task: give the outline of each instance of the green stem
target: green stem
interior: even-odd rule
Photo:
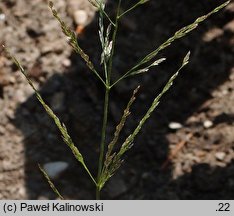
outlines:
[[[115,24],[115,28],[113,33],[112,40],[113,45],[110,57],[110,59],[107,70],[107,76],[105,93],[104,108],[103,122],[101,138],[100,149],[99,161],[98,170],[97,182],[96,189],[96,198],[97,200],[100,199],[100,193],[101,189],[100,184],[101,173],[102,173],[103,162],[105,147],[106,134],[108,115],[109,100],[110,92],[110,88],[111,76],[113,61],[114,49],[116,41],[116,37],[118,29],[118,25],[119,17],[120,10],[121,0],[119,0],[118,4],[116,17]]]
[[[111,77],[113,62],[113,57],[115,49],[116,41],[116,37],[118,29],[119,20],[119,16],[121,3],[122,0],[119,0],[118,4],[116,17],[115,22],[115,28],[113,33],[112,40],[113,46],[111,52],[110,59],[108,67],[108,83],[109,85],[111,81]]]
[[[109,16],[105,11],[105,8],[104,10],[102,6],[103,2],[99,2],[98,5],[99,3],[99,11],[103,14],[104,14],[111,24],[115,27],[115,23],[113,22]]]
[[[82,164],[84,168],[87,172],[90,177],[94,183],[96,186],[97,184],[97,183],[93,176],[87,167],[85,163],[82,163]]]
[[[108,85],[107,87],[108,80],[108,76],[107,63],[105,55],[104,56],[103,62],[104,66],[105,80],[105,85],[107,89]],[[104,37],[104,31],[101,31],[102,25],[104,30],[104,19],[103,15],[104,11],[102,10],[101,9],[99,13],[101,20],[101,26],[99,23],[100,27],[99,25],[100,31],[101,32],[103,39]],[[103,43],[101,39],[101,43],[103,51],[104,53],[105,45],[105,40]]]
[[[105,148],[106,132],[108,116],[109,99],[109,95],[110,89],[108,88],[106,88],[105,92],[104,109],[103,123],[101,136],[100,151],[99,159],[98,172],[97,180],[96,191],[96,199],[100,199],[100,190],[99,183],[102,169],[103,163],[104,152]]]
[[[119,82],[127,77],[127,73],[122,76],[109,87],[111,88],[117,84]]]
[[[100,200],[100,191],[101,191],[99,187],[100,186],[96,186],[96,200]]]
[[[127,10],[120,15],[119,14],[119,18],[121,18],[123,16],[137,7],[141,4],[140,1]]]
[[[107,18],[111,24],[115,27],[115,24],[111,19],[107,13],[103,10],[102,11],[103,13]]]
[[[103,84],[106,88],[107,87],[106,83],[104,81],[101,76],[100,76],[96,70],[92,70],[93,73],[94,71],[94,73],[97,77]]]
[[[133,71],[137,69],[138,65],[132,68],[132,69],[128,71],[118,79],[116,79],[118,80],[114,82],[110,87],[111,88],[121,81],[122,80],[130,76],[130,75]]]

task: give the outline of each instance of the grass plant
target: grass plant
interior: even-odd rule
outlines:
[[[79,39],[74,31],[72,31],[60,17],[52,2],[48,3],[54,17],[59,23],[64,34],[67,38],[69,43],[76,53],[80,55],[80,56],[86,64],[88,68],[97,78],[102,83],[105,90],[103,109],[103,119],[100,144],[100,150],[97,175],[95,176],[90,172],[85,162],[84,157],[70,137],[66,127],[59,119],[51,109],[45,102],[36,89],[24,69],[16,58],[5,48],[6,50],[22,73],[35,92],[37,98],[48,114],[53,120],[61,134],[64,141],[71,151],[74,156],[87,172],[96,188],[96,199],[100,199],[100,194],[107,181],[111,178],[122,164],[124,155],[133,145],[134,140],[152,113],[159,104],[161,98],[171,87],[179,72],[189,63],[190,53],[189,51],[183,59],[177,71],[173,74],[159,94],[155,98],[145,114],[141,119],[131,134],[127,137],[123,143],[119,143],[119,138],[130,112],[131,107],[135,100],[140,87],[141,86],[136,87],[124,111],[121,119],[115,130],[112,141],[109,143],[106,142],[106,137],[108,121],[108,116],[110,93],[113,87],[126,78],[132,78],[137,75],[146,73],[167,59],[163,58],[157,59],[157,55],[177,40],[185,36],[198,27],[198,25],[204,21],[213,14],[217,12],[229,4],[230,0],[219,6],[207,14],[198,18],[192,23],[184,27],[179,30],[162,44],[140,60],[132,67],[115,80],[112,79],[112,74],[113,58],[115,53],[116,39],[120,22],[121,19],[137,7],[147,3],[150,0],[139,0],[131,7],[123,12],[121,8],[121,0],[117,0],[117,6],[115,16],[114,18],[110,17],[105,7],[107,3],[103,0],[88,0],[97,10],[99,14],[99,36],[102,49],[102,52],[100,56],[103,71],[97,71],[89,57],[81,47],[79,43]],[[40,169],[49,183],[54,192],[62,199],[64,199],[51,181],[49,177],[40,165]],[[119,148],[116,148],[118,144]],[[115,151],[114,149],[119,149]]]

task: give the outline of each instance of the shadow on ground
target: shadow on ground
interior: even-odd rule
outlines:
[[[122,111],[130,96],[133,89],[141,83],[141,94],[132,110],[132,116],[127,125],[123,137],[132,130],[155,96],[172,73],[178,67],[181,60],[188,50],[192,51],[191,63],[182,73],[175,83],[174,87],[163,99],[159,107],[145,126],[137,139],[133,148],[129,153],[123,166],[104,191],[103,199],[234,199],[234,166],[233,162],[222,168],[213,168],[206,164],[193,165],[192,172],[173,180],[171,173],[172,166],[162,172],[160,168],[167,157],[169,144],[166,138],[167,133],[171,132],[168,128],[168,122],[175,121],[183,123],[206,101],[211,98],[211,92],[228,79],[230,69],[233,65],[233,53],[227,41],[234,36],[225,31],[219,36],[210,42],[204,42],[203,37],[206,32],[214,27],[223,27],[232,17],[228,12],[222,12],[210,19],[197,30],[171,47],[160,55],[169,57],[167,62],[144,77],[140,76],[135,79],[129,79],[114,88],[111,98],[110,109],[110,125],[108,131],[108,140],[113,132],[113,126],[117,124]],[[17,127],[25,134],[26,164],[25,162],[26,184],[29,198],[36,199],[40,197],[55,198],[37,168],[37,163],[44,163],[52,161],[67,161],[70,165],[68,169],[55,183],[65,197],[72,199],[94,199],[94,189],[85,172],[73,158],[69,149],[64,145],[56,128],[36,100],[34,95],[18,108],[14,122]],[[72,67],[61,75],[53,75],[40,90],[42,96],[66,124],[71,135],[86,159],[92,173],[97,171],[98,147],[100,137],[103,94],[101,85],[87,70],[78,57],[71,54]],[[171,1],[151,1],[134,12],[123,21],[119,36],[117,52],[114,64],[114,79],[142,57],[170,36],[179,28],[214,8],[218,3],[207,1],[194,1],[190,0],[181,2]],[[96,65],[99,61],[99,45],[97,45],[96,24],[96,19],[86,30],[85,34],[80,40],[81,45],[86,49]]]

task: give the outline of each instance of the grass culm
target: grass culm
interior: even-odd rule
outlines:
[[[69,44],[82,59],[86,63],[87,67],[100,82],[105,90],[103,109],[103,116],[100,145],[99,148],[100,152],[99,155],[98,168],[96,176],[92,174],[86,164],[84,155],[80,152],[78,147],[74,143],[68,132],[66,127],[55,114],[49,106],[45,102],[39,93],[16,57],[10,53],[8,49],[4,47],[7,53],[9,54],[16,65],[25,77],[27,81],[34,91],[38,100],[44,108],[47,113],[52,119],[60,132],[65,144],[69,147],[74,156],[86,171],[96,188],[96,199],[100,199],[101,191],[109,179],[114,175],[121,165],[123,161],[123,157],[132,146],[135,138],[141,130],[143,126],[159,104],[161,98],[171,87],[174,81],[181,71],[189,62],[190,52],[188,52],[182,60],[178,69],[170,78],[160,93],[156,95],[151,105],[138,123],[135,129],[127,137],[123,143],[119,143],[120,134],[123,130],[126,121],[130,114],[131,107],[135,100],[141,86],[136,87],[131,97],[115,130],[112,140],[108,144],[106,139],[108,120],[108,115],[110,97],[110,93],[113,87],[123,80],[129,78],[133,78],[137,75],[144,75],[153,68],[157,66],[167,58],[157,58],[159,53],[170,46],[175,41],[185,36],[198,27],[198,25],[204,21],[209,17],[223,8],[228,5],[230,1],[224,3],[205,15],[198,18],[192,23],[184,27],[179,30],[162,44],[140,60],[132,67],[115,80],[113,80],[112,72],[113,60],[120,21],[125,16],[133,10],[151,0],[139,0],[127,10],[122,11],[121,6],[121,0],[117,0],[118,4],[116,9],[114,18],[109,16],[106,10],[106,2],[103,0],[88,0],[97,10],[99,14],[98,24],[99,26],[99,35],[102,52],[100,55],[102,71],[97,70],[89,57],[81,47],[79,43],[79,39],[74,31],[72,31],[60,17],[52,2],[48,3],[53,15],[60,25],[62,31],[67,38]],[[41,171],[54,191],[62,200],[63,198],[42,167],[39,165]],[[117,145],[121,147],[116,148]]]

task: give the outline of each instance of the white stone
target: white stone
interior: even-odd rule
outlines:
[[[62,63],[64,67],[70,67],[71,65],[72,64],[70,59],[66,58],[67,59],[64,59]]]
[[[21,197],[25,199],[26,195],[27,197],[27,192],[25,187],[21,185],[20,186],[18,189],[18,193],[20,196]]]
[[[206,120],[203,124],[203,125],[205,128],[209,128],[213,126],[213,122],[209,120]]]
[[[58,161],[54,162],[50,162],[43,165],[43,167],[46,172],[51,179],[55,179],[59,177],[61,173],[65,171],[68,167],[70,165],[66,162],[62,161]]]
[[[74,17],[74,19],[77,25],[80,25],[85,26],[87,24],[88,20],[88,15],[86,11],[84,10],[76,10],[73,15]]]
[[[222,93],[224,96],[228,94],[229,93],[227,89],[223,89],[225,90],[222,90]]]
[[[173,130],[181,129],[183,126],[183,125],[177,122],[173,122],[169,123],[168,127]]]
[[[219,161],[223,161],[226,155],[224,152],[217,152],[215,155],[216,159],[221,160]]]
[[[224,29],[227,31],[234,33],[234,20],[231,21],[224,26]]]
[[[27,99],[27,98],[22,89],[19,89],[15,91],[15,96],[14,94],[15,98],[15,102],[16,101],[20,103],[22,103],[26,101]]]
[[[3,21],[4,21],[6,17],[5,14],[0,14],[0,20]]]

